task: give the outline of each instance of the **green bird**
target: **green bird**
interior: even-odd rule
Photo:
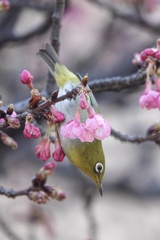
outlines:
[[[61,135],[59,130],[58,130],[61,143],[63,149],[66,155],[73,165],[74,165],[83,172],[91,178],[97,186],[101,195],[102,195],[102,180],[104,175],[105,169],[105,159],[101,141],[96,139],[92,142],[81,142],[77,137],[76,139],[64,138]],[[66,68],[60,61],[58,56],[52,46],[46,43],[46,49],[40,49],[37,54],[42,60],[45,64],[50,72],[54,77],[59,88],[58,98],[63,95],[66,94],[66,90],[70,91],[74,88],[79,85],[81,81],[77,76]],[[58,110],[62,112],[65,116],[65,121],[61,123],[61,126],[73,119],[77,110],[78,104],[77,98],[70,100],[66,99],[60,102],[55,105]],[[96,113],[100,112],[99,111],[98,105],[96,100],[91,91],[89,94],[90,102]],[[84,122],[88,117],[87,111],[83,109],[81,116],[81,121]]]

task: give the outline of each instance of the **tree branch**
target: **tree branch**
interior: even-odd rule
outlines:
[[[138,71],[138,72],[128,76],[122,77],[114,77],[102,79],[96,79],[90,82],[89,81],[89,86],[94,93],[96,92],[109,91],[118,91],[118,92],[123,90],[129,88],[141,85],[145,83],[146,73],[145,71]]]
[[[160,138],[160,132],[154,133],[156,134],[141,136],[131,136],[125,135],[118,131],[117,131],[112,128],[111,135],[115,137],[114,138],[119,140],[123,142],[139,143],[138,144],[145,142],[150,141],[157,143],[159,143],[155,141],[158,141]]]

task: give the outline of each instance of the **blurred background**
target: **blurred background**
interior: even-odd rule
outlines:
[[[143,240],[160,240],[160,234],[160,173],[159,146],[151,142],[139,144],[123,143],[109,136],[103,143],[106,159],[106,171],[103,184],[104,191],[103,198],[99,195],[98,191],[92,182],[80,172],[66,159],[58,165],[54,174],[49,180],[49,185],[59,185],[66,191],[67,199],[62,202],[51,201],[46,205],[42,206],[32,202],[25,197],[20,197],[13,200],[0,196],[0,239],[7,240],[39,240],[43,239],[68,240]],[[112,1],[80,0],[68,0],[63,18],[60,39],[60,57],[63,63],[73,72],[79,72],[82,76],[88,73],[90,80],[114,76],[126,76],[138,71],[132,63],[134,54],[146,48],[155,46],[160,33],[160,0],[116,0]],[[11,10],[0,13],[0,94],[5,105],[18,102],[29,98],[29,91],[24,85],[20,84],[19,75],[25,69],[29,70],[34,77],[35,87],[40,90],[44,90],[47,70],[41,61],[36,57],[36,52],[50,40],[51,17],[53,13],[53,7],[54,1],[48,0],[35,0],[29,1],[11,0]],[[102,113],[114,129],[128,135],[145,135],[147,128],[159,120],[159,110],[142,110],[138,103],[141,92],[144,90],[144,86],[135,88],[118,92],[103,92],[96,95]],[[38,140],[28,140],[23,137],[23,126],[19,131],[10,129],[6,131],[18,142],[19,148],[14,151],[0,143],[0,185],[17,190],[27,188],[30,184],[32,177],[43,164],[34,154],[34,148],[37,144]]]

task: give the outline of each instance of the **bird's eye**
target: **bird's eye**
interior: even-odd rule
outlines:
[[[97,163],[95,166],[95,170],[97,173],[101,173],[103,170],[103,165],[101,163]]]

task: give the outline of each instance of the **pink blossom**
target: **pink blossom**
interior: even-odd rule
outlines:
[[[155,53],[155,58],[160,59],[160,50],[156,50],[158,51]]]
[[[80,141],[83,142],[93,142],[93,141],[95,137],[95,130],[91,129],[92,128],[87,128],[85,125],[80,136],[79,137]]]
[[[40,130],[36,127],[35,128],[34,124],[31,123],[26,121],[25,126],[23,133],[26,138],[37,138],[41,136],[41,134]]]
[[[148,56],[154,57],[157,51],[157,49],[155,48],[148,48],[146,49],[140,53],[141,60],[144,61],[146,60]]]
[[[91,129],[89,130],[94,131],[94,137],[99,140],[102,140],[110,135],[111,131],[111,128],[109,123],[104,119],[103,118],[100,114],[94,114],[93,116],[89,117],[86,121],[85,128],[87,129]]]
[[[59,162],[62,162],[65,156],[65,154],[61,146],[59,139],[56,139],[55,142],[55,149],[52,155],[53,159]]]
[[[146,84],[146,88],[144,92],[142,94],[139,100],[139,103],[142,108],[146,108],[145,107],[149,110],[150,109],[156,108],[160,108],[160,92],[157,91],[152,89],[152,83],[149,81],[147,81]]]
[[[86,98],[87,96],[82,92],[79,96],[79,100],[80,102],[79,103],[81,108],[83,109],[87,109],[89,105],[89,104]]]
[[[8,123],[10,127],[15,129],[20,128],[20,120],[19,122],[18,118],[13,117],[9,116],[8,118],[7,116],[7,123]]]
[[[33,77],[29,71],[28,70],[24,70],[20,75],[20,79],[22,83],[27,85],[30,89],[33,89],[33,83],[32,85]]]
[[[64,121],[65,118],[63,113],[57,110],[55,106],[53,105],[51,105],[50,109],[54,120],[55,122],[59,122]]]
[[[51,143],[50,139],[46,136],[44,136],[41,140],[40,144],[35,147],[35,151],[37,158],[39,158],[45,161],[49,159],[50,157],[50,143]]]
[[[67,137],[71,139],[79,138],[81,136],[84,126],[84,124],[80,122],[80,120],[75,119],[70,121],[69,122],[61,127],[60,132],[63,138],[67,138]]]

